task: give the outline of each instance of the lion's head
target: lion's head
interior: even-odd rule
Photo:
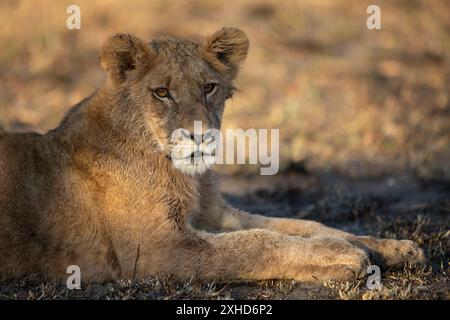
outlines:
[[[134,36],[126,34],[116,34],[105,41],[101,53],[101,62],[108,75],[108,84],[119,92],[126,92],[127,107],[132,109],[130,120],[141,123],[156,141],[159,151],[171,156],[175,166],[184,172],[190,174],[203,173],[211,165],[214,151],[214,135],[210,129],[220,129],[225,101],[230,98],[235,90],[233,81],[237,75],[239,66],[247,56],[249,44],[247,36],[241,30],[234,28],[223,28],[209,37],[201,45],[190,41],[167,38],[159,39],[147,43]]]

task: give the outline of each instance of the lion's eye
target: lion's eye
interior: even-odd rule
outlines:
[[[169,97],[169,90],[166,88],[158,88],[154,90],[154,94],[159,98],[165,98]]]
[[[213,92],[216,86],[216,84],[212,83],[208,83],[210,84],[206,84],[203,86],[203,90],[205,94],[207,94]]]

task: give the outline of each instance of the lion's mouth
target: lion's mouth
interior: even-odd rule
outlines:
[[[193,151],[191,150],[183,154],[180,154],[176,152],[172,153],[172,161],[175,167],[185,173],[192,175],[202,174],[204,172],[216,162],[216,150],[208,150],[206,153],[205,150],[198,149]]]
[[[215,156],[215,152],[214,151],[210,153],[206,153],[199,150],[195,150],[197,151],[193,151],[190,155],[183,157],[177,158],[178,160],[191,159],[198,158],[209,157],[213,157]]]

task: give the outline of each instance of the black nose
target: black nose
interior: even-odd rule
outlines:
[[[197,144],[198,144],[202,143],[203,139],[203,135],[195,134],[191,134],[190,136],[191,140],[195,142]]]
[[[185,138],[190,139],[196,143],[199,144],[203,142],[209,142],[213,137],[211,131],[209,130],[204,134],[194,134],[190,133],[186,130],[184,131],[183,129],[182,134]]]
[[[196,144],[200,144],[203,142],[209,143],[212,139],[213,137],[210,131],[207,131],[206,133],[202,135],[196,134],[190,134],[190,139],[196,143]],[[187,138],[189,138],[188,136]]]

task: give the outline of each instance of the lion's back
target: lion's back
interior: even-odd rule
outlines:
[[[38,245],[33,237],[36,233],[38,229],[39,219],[33,210],[34,205],[29,204],[33,202],[36,195],[32,190],[34,182],[32,172],[40,156],[34,149],[39,143],[38,134],[19,134],[2,132],[0,135],[0,274],[4,275],[12,272],[20,274],[29,270],[21,270],[26,266],[31,267],[30,260],[34,259],[30,255],[31,251],[38,253]]]
[[[2,275],[13,273],[14,267],[15,266],[20,269],[21,261],[18,261],[18,257],[15,253],[17,250],[22,237],[16,231],[13,211],[15,210],[15,206],[14,195],[17,191],[15,177],[17,174],[12,171],[14,166],[11,162],[13,158],[14,150],[14,140],[11,135],[0,131],[0,270]]]
[[[44,136],[34,133],[19,134],[15,133],[0,133],[0,217],[5,214],[16,215],[33,206],[39,199],[38,195],[43,194],[43,192],[51,183],[48,178],[54,170],[55,163],[58,160]]]
[[[11,178],[10,165],[11,149],[10,144],[11,146],[11,140],[10,135],[5,132],[0,130],[0,208],[2,208],[2,204],[6,201],[8,189],[12,188],[11,187]],[[0,210],[0,216],[4,211],[5,210]]]

